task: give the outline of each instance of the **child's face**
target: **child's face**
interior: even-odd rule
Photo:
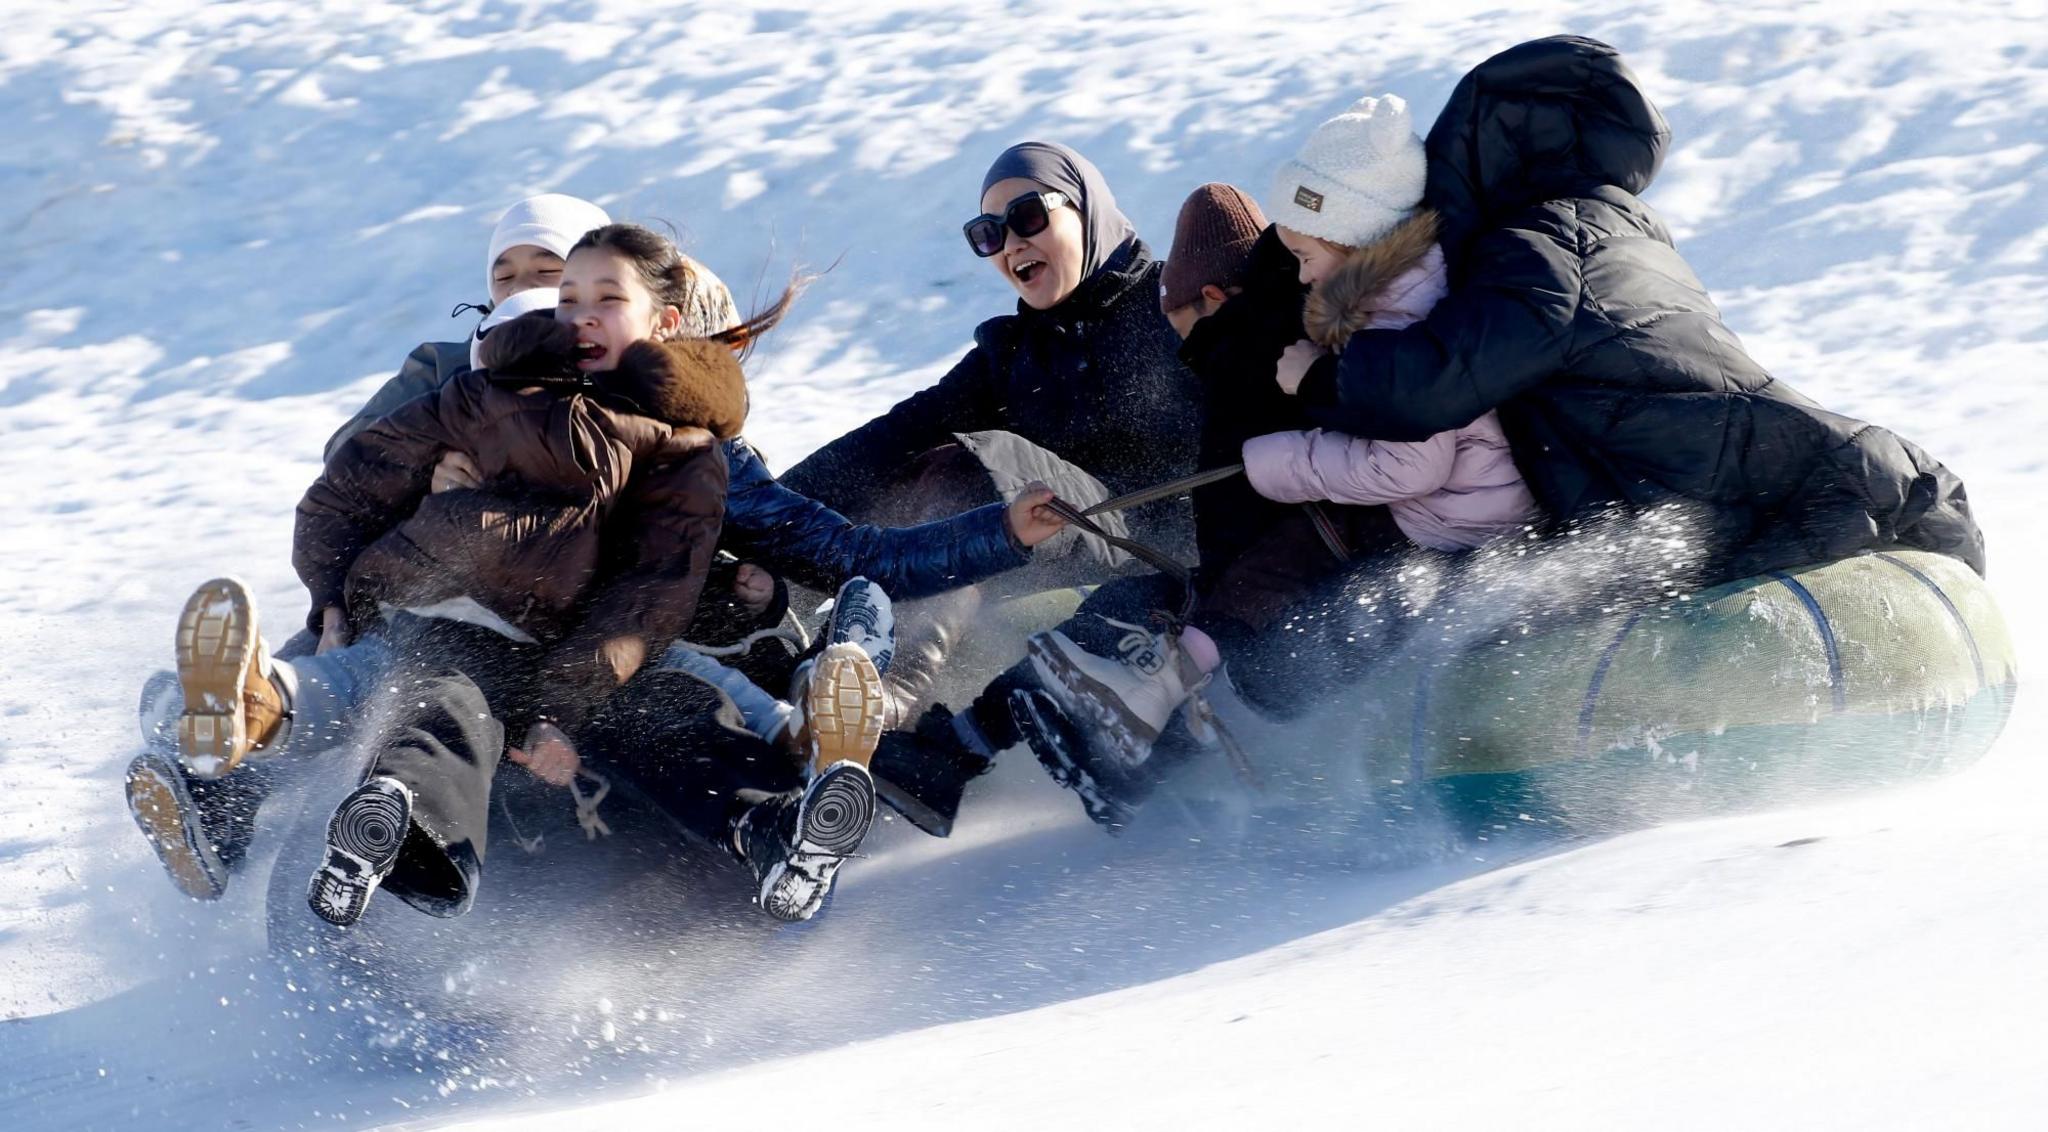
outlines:
[[[530,289],[558,286],[565,262],[557,254],[535,245],[521,244],[507,248],[492,264],[491,275],[490,300],[494,305],[519,292]]]
[[[1070,203],[1050,211],[1046,229],[1027,239],[1006,228],[1007,244],[989,260],[1029,307],[1044,311],[1067,299],[1082,281],[1085,258],[1085,235],[1081,215]],[[1045,186],[1024,178],[1012,178],[999,181],[985,192],[980,205],[984,213],[1001,216],[1012,201],[1028,193],[1045,191]]]
[[[632,344],[673,330],[681,315],[675,306],[661,304],[646,286],[632,260],[606,248],[583,248],[572,253],[561,273],[556,319],[576,328],[579,348],[578,369],[586,373],[614,370],[621,352]]]
[[[1332,245],[1283,226],[1277,226],[1279,239],[1295,256],[1299,265],[1299,279],[1303,284],[1314,286],[1329,277],[1343,261],[1344,253]]]

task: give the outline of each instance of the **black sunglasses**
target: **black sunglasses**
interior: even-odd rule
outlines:
[[[1043,232],[1049,224],[1051,211],[1068,203],[1068,196],[1058,191],[1033,191],[1013,199],[1000,215],[981,214],[962,226],[968,243],[976,256],[986,258],[998,254],[1007,242],[1005,228],[1027,239]]]

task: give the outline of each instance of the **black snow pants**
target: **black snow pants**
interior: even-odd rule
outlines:
[[[492,783],[508,741],[522,741],[533,712],[542,647],[516,642],[488,628],[451,620],[398,613],[389,618],[385,629],[394,648],[395,664],[370,701],[373,722],[364,777],[390,776],[404,783],[413,793],[412,827],[385,888],[431,915],[452,916],[466,912],[474,900],[486,854]]]
[[[645,669],[615,695],[577,740],[585,757],[631,779],[699,843],[731,851],[731,822],[747,804],[803,786],[801,765],[790,753],[747,732],[730,701],[708,684],[681,672]]]

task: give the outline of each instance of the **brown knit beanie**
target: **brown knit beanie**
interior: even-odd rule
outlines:
[[[1181,206],[1170,251],[1162,273],[1161,310],[1171,312],[1197,301],[1203,286],[1212,284],[1224,288],[1240,285],[1250,264],[1251,249],[1268,222],[1255,201],[1231,184],[1207,183],[1195,190]]]

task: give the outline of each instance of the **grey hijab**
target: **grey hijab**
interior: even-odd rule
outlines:
[[[1123,244],[1135,236],[1135,229],[1117,207],[1115,198],[1099,170],[1083,156],[1062,144],[1029,140],[1010,147],[995,159],[983,180],[982,195],[1002,179],[1026,178],[1069,197],[1083,218],[1085,233],[1083,279],[1093,276]]]

